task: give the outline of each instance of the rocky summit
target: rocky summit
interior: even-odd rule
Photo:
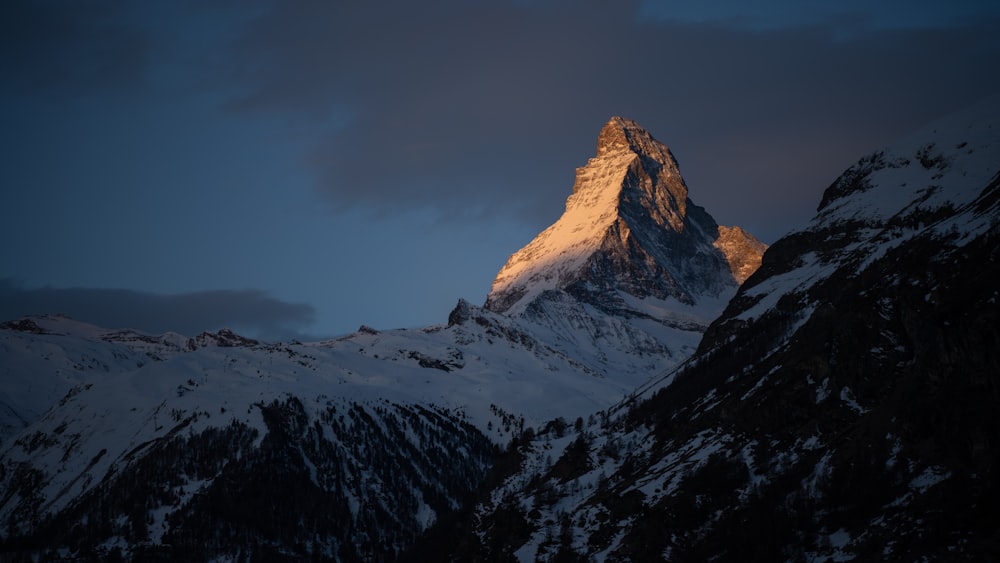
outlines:
[[[607,312],[647,315],[666,302],[689,307],[704,299],[727,299],[759,263],[766,246],[740,228],[720,227],[704,209],[693,203],[674,156],[666,146],[632,120],[614,116],[598,134],[597,155],[576,171],[576,179],[561,218],[508,260],[495,279],[484,307],[490,310],[515,315],[526,311],[536,300],[554,292],[563,292]]]

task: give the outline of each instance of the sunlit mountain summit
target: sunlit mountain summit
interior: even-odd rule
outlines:
[[[741,229],[721,226],[703,209],[692,202],[677,163],[670,150],[633,120],[615,116],[603,127],[598,138],[597,155],[576,171],[576,179],[561,218],[510,258],[494,280],[485,308],[514,315],[522,314],[540,299],[560,291],[606,312],[664,318],[666,313],[694,312],[693,307],[702,302],[725,302],[758,265],[766,246]],[[710,307],[704,320],[705,324],[719,312]]]

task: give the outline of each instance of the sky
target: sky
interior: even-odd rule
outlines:
[[[560,216],[577,168],[595,154],[597,133],[612,115],[633,118],[672,149],[693,199],[723,225],[740,225],[768,244],[810,220],[826,186],[858,158],[945,114],[1000,91],[1000,3],[980,1],[721,1],[475,0],[335,2],[262,0],[8,1],[0,5],[0,320],[57,312],[103,326],[192,335],[224,327],[267,340],[314,340],[348,333],[363,324],[383,329],[442,324],[459,298],[481,304],[504,261]]]

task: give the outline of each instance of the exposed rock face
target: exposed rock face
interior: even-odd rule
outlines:
[[[730,267],[731,272],[737,283],[741,284],[755,272],[760,266],[763,253],[767,249],[766,245],[738,226],[731,227],[719,226],[719,237],[714,244],[726,257]]]
[[[619,312],[624,308],[636,308],[634,299],[656,298],[693,306],[701,297],[717,298],[731,292],[758,265],[765,246],[740,228],[720,227],[704,209],[693,204],[675,159],[668,148],[631,120],[615,117],[604,126],[598,138],[597,156],[577,170],[576,181],[561,218],[508,260],[497,276],[484,306],[489,310],[517,315],[525,311],[534,300],[551,290],[563,291],[606,312]]]

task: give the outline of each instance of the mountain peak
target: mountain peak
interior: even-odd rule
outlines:
[[[597,156],[601,157],[610,154],[625,152],[630,152],[663,162],[671,161],[677,166],[667,147],[658,141],[647,131],[634,120],[616,116],[610,119],[603,127],[598,137]]]
[[[735,277],[727,248],[714,246],[720,235],[719,227],[709,214],[689,200],[687,187],[670,150],[633,120],[613,116],[603,127],[598,137],[597,155],[577,170],[574,186],[561,218],[508,260],[496,277],[485,305],[486,309],[513,314],[521,313],[538,297],[549,290],[560,290],[606,310],[619,310],[626,299],[621,292],[641,300],[650,297],[675,300],[686,305],[694,304],[698,296],[718,297],[723,291],[734,289],[745,276]],[[752,245],[738,245],[742,250],[757,248]],[[752,264],[753,256],[739,259]]]

